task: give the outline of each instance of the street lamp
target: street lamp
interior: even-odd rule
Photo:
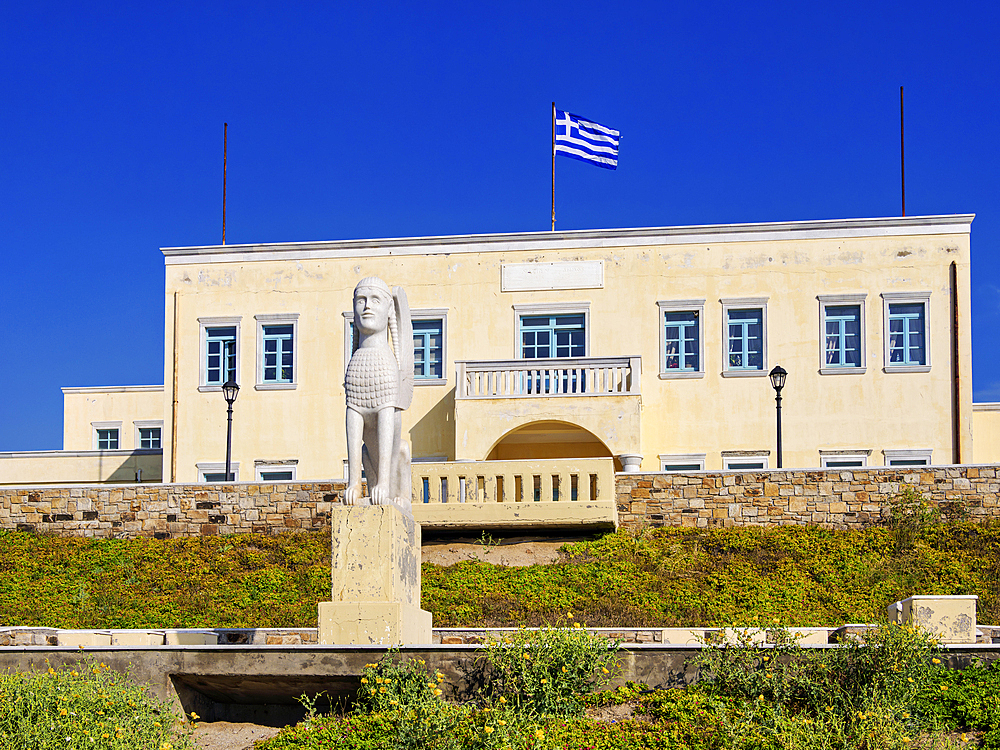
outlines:
[[[777,435],[777,468],[782,468],[782,449],[781,426],[781,391],[785,383],[787,372],[780,365],[776,365],[769,373],[769,377],[776,394]]]
[[[231,481],[231,448],[232,426],[232,417],[233,411],[232,406],[238,395],[239,387],[232,377],[222,386],[222,390],[227,406],[227,416],[228,420],[225,474],[225,482]]]

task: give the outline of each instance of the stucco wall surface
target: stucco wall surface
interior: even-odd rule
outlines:
[[[876,524],[888,517],[891,499],[908,485],[931,503],[950,514],[976,519],[1000,517],[998,465],[918,467],[903,469],[802,470],[681,474],[617,474],[616,482],[619,523],[625,527],[653,526],[724,527],[755,525],[819,524],[838,529],[862,528]]]

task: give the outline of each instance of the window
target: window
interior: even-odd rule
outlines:
[[[704,377],[702,324],[704,308],[704,300],[687,300],[685,301],[657,301],[661,319],[660,360],[660,378]]]
[[[588,323],[590,302],[575,303],[513,304],[517,334],[515,357],[523,359],[583,357],[589,354]]]
[[[161,428],[157,427],[148,427],[146,428],[139,428],[139,449],[161,449]]]
[[[766,306],[767,298],[739,298],[737,299],[721,300],[724,312],[724,377],[752,376],[767,376]]]
[[[927,340],[930,292],[923,293],[883,293],[885,325],[885,372],[925,372],[930,370],[930,354]]]
[[[119,430],[110,428],[108,429],[98,429],[97,434],[98,450],[115,450],[119,448]]]
[[[444,370],[447,360],[447,308],[443,309],[414,309],[410,311],[413,330],[414,354],[414,386],[439,385],[447,385],[447,378]],[[345,371],[351,356],[357,348],[358,341],[354,325],[354,311],[342,313],[345,319],[345,331],[344,348],[345,354],[344,367]]]
[[[117,450],[121,449],[121,421],[92,422],[93,436],[93,444],[94,450]]]
[[[447,360],[447,309],[420,309],[411,311],[414,345],[414,385],[447,385],[447,378],[444,370]]]
[[[258,353],[256,390],[294,389],[296,385],[297,361],[296,343],[298,314],[294,313],[256,315]]]
[[[438,379],[443,379],[443,325],[441,319],[413,320],[414,362],[414,376],[416,380],[429,378]]]
[[[217,482],[223,482],[227,481],[225,474],[225,462],[212,462],[210,463],[200,463],[196,464],[199,477],[199,481],[208,483]],[[230,465],[230,475],[228,481],[234,482],[239,480],[239,463],[234,461]]]
[[[134,436],[136,448],[146,450],[158,450],[162,448],[162,420],[135,420],[134,425],[135,431]]]
[[[870,451],[866,450],[830,450],[828,451],[820,450],[821,466],[824,468],[862,468],[867,466]]]
[[[674,455],[662,455],[658,456],[660,463],[660,470],[664,472],[678,472],[701,471],[705,470],[705,460],[706,454],[676,454]]]
[[[297,477],[297,459],[289,460],[259,460],[255,461],[256,481],[294,481]]]
[[[899,449],[895,450],[883,450],[883,454],[885,458],[885,465],[892,467],[926,466],[931,465],[932,450],[926,449]]]
[[[759,470],[768,468],[769,451],[752,452],[733,451],[735,452],[723,452],[722,456],[723,460],[723,471],[731,471]]]
[[[239,383],[238,345],[240,317],[231,318],[198,318],[202,329],[202,363],[200,391],[218,391],[224,383],[231,379]]]
[[[865,372],[865,330],[864,319],[866,294],[844,294],[842,295],[819,295],[820,302],[821,340],[822,341],[820,371],[822,375],[841,374],[861,374]]]
[[[521,359],[584,357],[586,352],[585,337],[585,317],[581,314],[569,315],[525,315],[520,318],[521,346]]]

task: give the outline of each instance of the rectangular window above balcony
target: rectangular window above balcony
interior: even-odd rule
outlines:
[[[704,309],[704,300],[657,301],[660,318],[660,358],[659,375],[660,379],[684,378],[699,378],[704,376],[704,340],[703,331]]]

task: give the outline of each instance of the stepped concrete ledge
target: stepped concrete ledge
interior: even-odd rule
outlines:
[[[382,658],[389,650],[383,646],[298,645],[237,645],[83,646],[76,648],[52,646],[12,646],[0,650],[0,670],[43,671],[84,662],[103,663],[115,670],[128,671],[135,682],[147,685],[153,695],[171,703],[176,710],[198,713],[205,721],[244,721],[281,726],[301,720],[305,711],[295,700],[299,695],[327,693],[331,701],[348,699],[356,693],[364,666]],[[612,686],[632,680],[654,687],[674,687],[696,681],[698,672],[691,664],[691,657],[707,646],[699,644],[623,644],[617,653],[621,671]],[[400,647],[399,654],[404,658],[423,659],[429,669],[444,672],[443,685],[447,699],[468,698],[483,645],[425,645]],[[1000,644],[945,645],[942,658],[949,667],[962,668],[977,661],[988,662],[1000,658]],[[805,645],[809,649],[837,649],[837,644]],[[774,647],[761,643],[763,649]]]

